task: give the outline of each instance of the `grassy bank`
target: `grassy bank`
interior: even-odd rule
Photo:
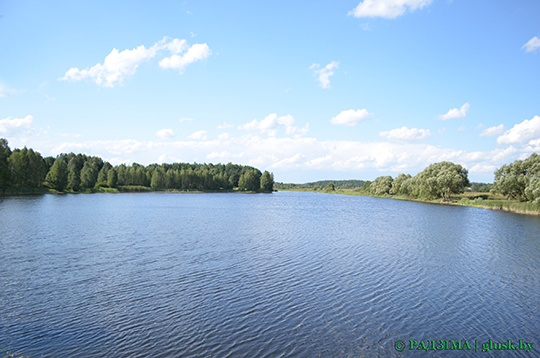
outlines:
[[[403,196],[392,195],[378,196],[366,193],[360,189],[344,189],[332,190],[296,189],[279,189],[286,191],[294,191],[315,192],[333,194],[348,195],[365,196],[403,200],[444,205],[454,205],[474,207],[493,210],[499,210],[530,215],[540,215],[540,208],[529,202],[520,202],[516,200],[509,200],[501,196],[488,193],[470,192],[451,196],[450,201],[441,202],[441,199],[434,200],[422,199],[416,199]]]

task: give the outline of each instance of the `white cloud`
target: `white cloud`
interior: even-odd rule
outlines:
[[[365,179],[359,172],[375,171],[392,175],[399,173],[415,174],[430,164],[442,161],[450,161],[463,165],[477,173],[489,173],[494,168],[515,160],[523,151],[510,146],[504,149],[498,148],[491,151],[470,152],[421,143],[393,142],[389,141],[369,142],[334,140],[321,141],[314,138],[304,137],[267,137],[249,132],[238,137],[225,136],[212,140],[205,140],[206,132],[195,135],[202,140],[170,141],[156,141],[142,142],[133,140],[87,141],[80,143],[64,143],[52,149],[51,155],[69,152],[78,152],[101,156],[105,160],[114,159],[116,163],[138,162],[144,164],[154,163],[158,157],[169,163],[182,152],[182,161],[191,162],[200,159],[215,162],[225,162],[232,161],[239,164],[250,165],[263,169],[273,169],[278,181],[283,180],[281,174],[288,171],[298,173],[302,171],[321,170],[328,172],[349,172]]]
[[[180,124],[181,123],[185,121],[194,121],[195,119],[196,118],[185,117],[181,117],[179,120]]]
[[[446,120],[454,118],[465,118],[468,111],[470,107],[470,103],[465,103],[460,109],[454,108],[449,110],[446,114],[438,116],[440,120]]]
[[[334,117],[329,121],[333,124],[339,124],[349,126],[353,126],[368,119],[374,113],[370,113],[365,109],[359,109],[355,111],[352,109],[340,112],[337,116]]]
[[[540,116],[535,116],[530,120],[525,120],[522,122],[517,124],[512,128],[497,138],[497,144],[514,144],[512,143],[524,144],[532,140],[540,139]]]
[[[540,48],[540,39],[535,36],[526,43],[522,48],[526,48],[526,52],[533,52]]]
[[[498,168],[496,167],[498,166],[480,163],[479,163],[470,168],[469,171],[471,173],[493,173]]]
[[[158,131],[157,130],[156,135],[159,137],[164,140],[176,136],[176,133],[171,129],[162,129]]]
[[[187,138],[197,140],[201,140],[203,141],[207,139],[207,131],[205,130],[201,130],[195,132]]]
[[[348,12],[348,14],[358,18],[363,17],[373,17],[394,18],[403,15],[408,8],[411,12],[418,8],[421,9],[430,4],[432,0],[365,0],[360,2],[358,6],[352,10]]]
[[[400,142],[409,142],[421,140],[430,138],[431,134],[429,129],[423,129],[413,128],[409,129],[408,127],[404,126],[403,127],[394,129],[389,131],[380,131],[379,135],[388,139],[388,140]]]
[[[481,137],[487,137],[498,136],[502,134],[506,129],[506,128],[502,123],[501,125],[488,128],[484,129],[479,135]]]
[[[313,73],[316,76],[318,76],[318,81],[320,82],[320,86],[323,88],[329,88],[330,86],[330,81],[329,77],[333,75],[334,73],[333,69],[338,68],[339,64],[339,62],[333,61],[332,62],[328,64],[324,67],[320,69],[319,70],[320,65],[315,63],[310,66],[309,68],[310,70],[314,70]]]
[[[202,44],[195,44],[189,48],[185,54],[181,56],[176,53],[169,57],[166,57],[159,62],[159,66],[165,69],[169,69],[170,68],[178,70],[181,75],[183,73],[186,66],[194,62],[205,59],[212,53],[210,49],[206,43]]]
[[[459,132],[464,131],[466,130],[466,127],[462,125],[463,126],[460,126],[457,130],[457,131],[461,131]]]
[[[438,134],[442,134],[441,135],[445,133],[446,132],[446,128],[444,127],[438,130]]]
[[[230,124],[226,122],[225,122],[222,124],[217,126],[218,129],[225,129],[234,127],[234,125],[232,124]]]
[[[28,134],[32,131],[33,115],[29,115],[23,118],[16,118],[8,117],[4,119],[0,120],[0,134],[6,137],[13,136],[19,134]]]
[[[211,52],[206,44],[195,44],[189,48],[186,40],[174,39],[165,37],[148,48],[142,45],[131,50],[127,49],[120,52],[118,49],[114,48],[109,55],[106,56],[103,64],[99,63],[89,68],[81,70],[76,67],[70,68],[60,80],[65,80],[80,81],[86,78],[92,78],[97,85],[105,87],[113,87],[118,83],[122,83],[125,78],[134,74],[141,63],[150,59],[156,56],[160,50],[167,49],[173,54],[171,57],[162,59],[159,64],[164,68],[173,68],[180,69],[181,74],[185,66],[198,60],[200,56],[206,54],[206,56]],[[187,49],[187,54],[181,56],[177,55]]]
[[[268,134],[268,136],[276,136],[279,129],[285,129],[287,135],[294,135],[295,137],[299,137],[305,135],[309,130],[309,122],[302,128],[296,127],[294,126],[295,120],[291,115],[287,115],[279,117],[276,113],[272,113],[267,116],[261,121],[254,120],[238,127],[238,129],[245,130],[255,130],[263,132]]]

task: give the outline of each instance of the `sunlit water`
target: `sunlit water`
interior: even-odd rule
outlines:
[[[534,357],[540,354],[540,218],[474,208],[433,205],[395,200],[310,193],[280,192],[271,194],[172,194],[168,193],[55,195],[0,198],[0,355],[6,351],[34,357],[414,357],[459,356]],[[409,350],[410,340],[466,340],[471,346],[471,351],[444,350],[435,351]],[[489,342],[533,342],[533,350],[474,352],[476,343]],[[401,353],[394,349],[397,340],[403,340],[408,347]]]

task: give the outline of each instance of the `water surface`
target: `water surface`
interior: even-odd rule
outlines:
[[[296,192],[280,192],[271,194],[200,194],[152,193],[21,196],[0,198],[0,348],[31,357],[365,357],[460,356],[466,355],[531,357],[540,355],[540,218],[475,208],[433,205],[395,200]],[[395,351],[396,340],[466,340],[471,344],[491,341],[534,342],[533,351],[493,351],[485,353],[446,351]]]

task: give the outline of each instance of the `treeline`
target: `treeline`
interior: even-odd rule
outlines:
[[[301,184],[285,183],[276,183],[276,188],[281,189],[323,189],[327,188],[330,183],[336,188],[343,189],[353,189],[360,188],[364,185],[365,181],[363,180],[323,180],[321,181],[313,182]]]
[[[446,201],[454,194],[462,194],[466,188],[480,192],[489,192],[505,196],[509,199],[514,199],[521,202],[529,202],[540,206],[540,155],[534,153],[524,160],[517,160],[512,163],[503,166],[495,171],[494,184],[470,183],[468,179],[468,171],[460,165],[449,162],[443,162],[432,164],[414,177],[408,174],[400,174],[394,178],[390,176],[381,176],[372,181],[367,181],[361,190],[367,194],[379,196],[396,195],[422,199],[432,199],[441,198]]]
[[[8,188],[37,188],[46,187],[62,191],[71,191],[75,192],[98,188],[106,188],[147,187],[158,190],[185,190],[208,191],[230,190],[237,189],[242,191],[269,192],[273,191],[274,181],[273,174],[267,171],[263,173],[257,168],[229,163],[225,164],[201,164],[193,163],[153,164],[146,166],[135,163],[129,166],[123,164],[114,166],[98,157],[72,153],[43,158],[40,153],[27,148],[10,150],[6,139],[0,137],[0,188],[3,192]]]

